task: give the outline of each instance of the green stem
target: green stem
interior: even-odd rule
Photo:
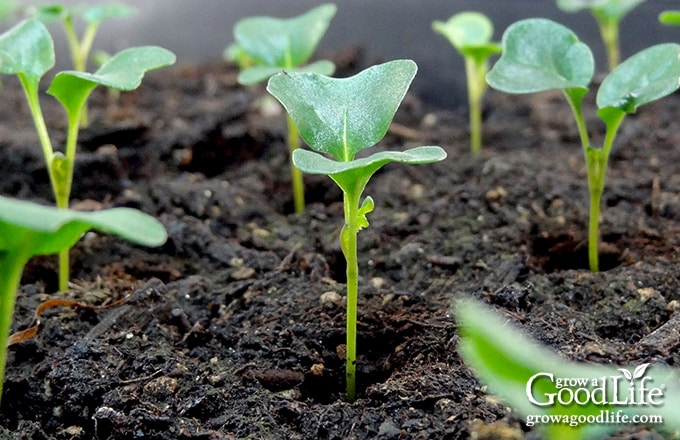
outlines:
[[[56,191],[54,177],[51,172],[50,165],[54,151],[49,137],[48,132],[40,105],[38,93],[38,83],[27,79],[24,75],[18,74],[24,90],[32,117],[39,139],[42,149],[45,162],[48,169],[53,191]]]
[[[0,399],[2,395],[7,354],[7,348],[13,315],[16,295],[20,282],[23,269],[27,261],[27,257],[23,253],[14,251],[0,254]]]
[[[298,129],[289,114],[287,115],[288,133],[288,140],[290,151],[290,158],[289,156],[291,171],[291,175],[293,190],[295,213],[303,213],[305,206],[304,189],[303,174],[299,169],[292,164],[292,153],[300,146]]]
[[[619,127],[625,117],[626,113],[622,111],[613,111],[603,118],[606,124],[606,133],[603,148],[599,149],[588,147],[584,148],[586,160],[590,201],[588,244],[589,265],[591,272],[595,272],[599,271],[599,258],[598,254],[599,242],[599,221],[601,206],[601,199],[604,189],[609,156]]]
[[[341,233],[341,247],[346,260],[347,315],[346,322],[346,392],[347,398],[351,403],[356,397],[356,341],[358,282],[357,236],[359,228],[358,197],[345,192],[344,197],[345,224]]]
[[[61,209],[68,209],[72,186],[77,143],[80,125],[80,114],[76,114],[74,118],[69,118],[69,125],[67,137],[66,152],[65,157],[56,157],[53,166],[55,170],[54,174],[58,182],[57,201],[57,207]],[[69,253],[70,249],[66,248],[59,252],[59,290],[64,291],[68,289],[68,284],[70,277],[70,264]]]
[[[620,61],[619,30],[619,20],[609,17],[600,17],[596,15],[596,17],[603,42],[604,42],[607,53],[608,64],[610,72],[614,70],[618,65]]]
[[[465,57],[466,74],[468,86],[468,100],[470,116],[469,124],[470,128],[471,150],[472,154],[479,154],[482,148],[481,105],[482,98],[486,88],[485,75],[486,70],[484,61],[480,62],[471,57]]]

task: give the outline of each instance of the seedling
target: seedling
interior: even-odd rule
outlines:
[[[389,151],[379,152],[367,157],[355,158],[357,153],[374,145],[384,137],[400,103],[416,73],[417,67],[412,60],[397,60],[369,68],[350,78],[336,79],[313,73],[278,73],[269,80],[267,90],[280,101],[299,129],[303,139],[313,151],[299,149],[293,152],[293,164],[305,173],[328,175],[343,191],[344,212],[345,224],[340,235],[340,242],[347,266],[347,314],[346,383],[348,400],[353,401],[356,395],[356,326],[358,283],[357,236],[360,230],[368,226],[367,214],[374,209],[374,201],[369,195],[361,202],[362,194],[371,176],[383,166],[391,162],[422,164],[443,160],[447,155],[441,147],[429,146],[413,148],[403,152]]]
[[[134,243],[149,246],[161,246],[166,240],[166,232],[163,226],[151,216],[130,208],[116,208],[94,212],[82,212],[43,206],[0,196],[0,397],[2,393],[2,385],[6,363],[7,345],[13,314],[15,300],[24,266],[32,256],[58,253],[73,246],[84,233],[91,229],[115,235]]]
[[[123,18],[131,16],[137,11],[133,8],[126,5],[116,3],[93,5],[84,9],[66,6],[58,4],[46,6],[35,7],[35,16],[44,22],[60,21],[64,27],[73,63],[73,69],[80,72],[85,72],[88,58],[97,32],[102,22],[114,18]],[[87,28],[79,39],[74,25],[74,20],[79,13]],[[82,110],[81,125],[85,126],[88,124],[87,105],[85,104]]]
[[[663,24],[671,25],[680,26],[680,10],[670,10],[664,11],[659,15],[659,21]]]
[[[573,32],[561,25],[546,19],[530,19],[517,22],[507,29],[503,37],[503,54],[487,76],[488,83],[493,87],[504,92],[520,94],[554,90],[562,90],[574,114],[586,162],[590,199],[588,243],[589,264],[591,271],[598,271],[599,215],[609,156],[618,130],[625,116],[636,111],[638,107],[666,96],[678,89],[680,73],[680,45],[671,43],[655,45],[636,54],[621,64],[604,79],[597,93],[598,116],[605,123],[606,129],[603,147],[595,147],[591,145],[582,110],[582,102],[594,73],[594,63],[591,51]]]
[[[327,29],[337,9],[334,4],[324,4],[310,10],[299,16],[287,19],[281,19],[270,17],[251,17],[239,21],[234,28],[235,45],[232,45],[232,57],[236,57],[236,61],[244,66],[253,65],[241,71],[237,81],[244,85],[250,85],[258,83],[281,71],[293,72],[298,71],[332,75],[335,70],[334,64],[326,60],[321,60],[302,66],[309,60]],[[291,164],[291,174],[295,211],[299,213],[305,210],[304,189],[302,173]],[[287,116],[288,134],[288,142],[291,156],[299,146],[299,132],[292,120]]]
[[[633,9],[646,0],[557,0],[557,6],[565,12],[573,13],[588,8],[597,22],[601,36],[606,48],[609,70],[612,71],[617,67],[620,61],[619,26],[624,17]]]
[[[487,87],[485,77],[488,71],[488,60],[490,56],[501,52],[501,46],[491,41],[493,34],[493,25],[486,15],[476,12],[462,12],[451,17],[447,22],[435,21],[432,26],[435,31],[445,36],[464,58],[468,92],[468,99],[470,123],[471,148],[472,154],[478,154],[482,147],[482,100]]]
[[[55,76],[47,93],[53,95],[66,110],[68,122],[65,152],[55,151],[52,146],[39,101],[38,87],[41,78],[54,64],[54,51],[52,38],[43,24],[38,19],[27,19],[0,36],[0,73],[17,75],[23,87],[39,138],[56,201],[58,207],[64,209],[68,208],[72,184],[80,117],[88,96],[99,85],[125,91],[133,90],[139,86],[146,71],[173,64],[176,58],[171,52],[159,47],[149,46],[126,49],[116,54],[93,74],[75,71],[62,71]],[[59,288],[66,291],[68,282],[68,248],[60,253]]]
[[[460,351],[462,357],[481,381],[513,407],[525,420],[526,426],[541,428],[546,439],[569,439],[604,438],[606,434],[619,428],[623,422],[637,416],[654,423],[663,422],[663,428],[671,431],[680,429],[680,420],[677,416],[677,409],[680,404],[680,378],[675,370],[655,365],[643,364],[623,368],[565,361],[546,348],[539,345],[481,303],[467,299],[460,302],[456,312],[461,334]]]

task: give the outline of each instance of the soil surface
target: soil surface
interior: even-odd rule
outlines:
[[[0,438],[15,439],[532,439],[541,438],[497,398],[487,393],[458,355],[459,334],[452,310],[460,297],[480,298],[522,329],[570,360],[625,365],[651,362],[679,366],[680,242],[680,95],[646,106],[624,121],[610,163],[601,219],[603,272],[591,274],[586,267],[587,189],[583,156],[569,107],[561,95],[511,96],[490,91],[486,98],[484,148],[480,157],[470,157],[466,112],[434,109],[414,96],[407,96],[386,139],[376,148],[402,149],[419,145],[442,145],[450,157],[441,163],[419,166],[389,165],[374,176],[365,192],[377,202],[368,227],[359,234],[360,290],[358,341],[358,398],[353,404],[344,400],[344,261],[338,242],[343,213],[341,193],[327,176],[305,176],[308,206],[303,214],[293,214],[284,115],[261,87],[240,88],[233,67],[218,63],[195,66],[178,66],[150,73],[139,90],[115,98],[97,90],[90,101],[91,124],[81,135],[72,207],[83,209],[118,206],[136,207],[159,218],[169,231],[168,243],[157,249],[140,248],[111,237],[87,233],[72,251],[72,286],[68,292],[56,293],[55,257],[35,258],[27,265],[16,305],[14,332],[32,326],[37,305],[56,296],[101,308],[53,308],[42,313],[38,335],[10,348],[0,415]],[[0,133],[0,194],[46,203],[53,199],[28,110],[16,81],[3,79]],[[52,97],[44,96],[44,107],[55,145],[63,145],[65,116]],[[657,439],[669,434],[643,426],[629,426],[612,439]],[[601,143],[603,130],[589,100],[587,115],[592,138]],[[355,73],[360,62],[348,56],[340,71]]]

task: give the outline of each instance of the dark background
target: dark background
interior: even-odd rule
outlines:
[[[495,39],[499,41],[505,28],[514,21],[530,17],[547,17],[570,27],[594,52],[598,70],[603,70],[607,64],[595,19],[586,11],[570,15],[556,8],[554,0],[339,0],[337,13],[316,54],[319,58],[359,44],[365,51],[367,64],[401,58],[410,58],[417,62],[420,69],[412,87],[428,105],[454,107],[467,105],[463,60],[444,37],[431,31],[431,23],[435,20],[446,20],[453,14],[466,10],[476,10],[486,13],[495,24]],[[112,52],[134,45],[157,44],[174,51],[180,63],[221,58],[223,49],[233,40],[232,31],[235,22],[241,18],[254,15],[268,15],[282,18],[297,15],[323,2],[306,0],[117,0],[139,8],[138,16],[104,23],[95,42],[95,47]],[[680,43],[680,27],[670,27],[659,24],[656,16],[665,9],[680,9],[680,0],[649,0],[636,8],[624,19],[621,29],[622,59],[652,44],[672,41]],[[68,62],[60,29],[52,24],[59,56]],[[66,4],[82,4],[84,1],[66,0]],[[68,64],[58,64],[59,69],[68,68]]]

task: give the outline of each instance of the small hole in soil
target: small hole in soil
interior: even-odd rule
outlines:
[[[587,242],[583,240],[577,240],[572,234],[559,234],[542,236],[534,238],[531,244],[532,260],[531,264],[541,268],[544,272],[549,273],[561,270],[589,269]],[[613,244],[619,237],[611,235],[604,236],[599,248],[599,263],[601,271],[611,270],[621,264],[621,251]]]
[[[407,325],[396,328],[376,317],[372,319],[367,317],[361,320],[358,330],[357,351],[358,361],[356,369],[357,380],[356,384],[358,397],[362,396],[367,388],[374,384],[383,382],[388,379],[394,370],[400,367],[401,362],[395,354],[397,346],[403,343],[412,332],[412,327]],[[333,337],[328,339],[324,344],[327,348],[324,352],[324,367],[323,374],[316,374],[308,372],[301,387],[302,399],[310,399],[319,403],[330,403],[338,399],[342,399],[346,392],[345,381],[345,359],[337,354],[336,348],[345,344],[344,334],[335,333]]]

